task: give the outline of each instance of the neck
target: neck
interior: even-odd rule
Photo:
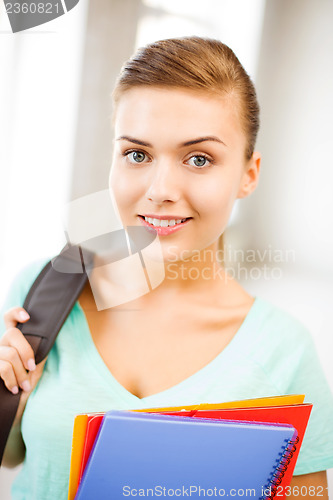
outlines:
[[[159,288],[178,290],[182,292],[190,291],[211,289],[217,282],[221,283],[226,281],[227,277],[222,265],[217,258],[217,243],[214,243],[206,248],[196,252],[187,258],[179,261],[169,261],[165,262],[165,278]]]
[[[89,280],[92,293],[90,297],[96,304],[98,310],[102,310],[117,306],[122,306],[134,301],[138,305],[161,304],[170,299],[174,302],[178,299],[184,303],[187,299],[191,301],[195,296],[203,302],[217,301],[220,296],[230,297],[235,287],[239,285],[230,278],[217,258],[217,242],[208,247],[191,255],[188,258],[176,261],[164,261],[165,276],[163,280],[157,280],[150,268],[149,276],[144,269],[145,278],[142,274],[142,266],[137,266],[138,262],[134,261],[132,266],[127,263],[120,272],[117,268],[95,266]],[[154,277],[158,285],[154,287]],[[223,292],[228,288],[228,294]]]
[[[221,300],[228,302],[241,287],[227,274],[222,265],[217,258],[217,243],[206,248],[178,261],[164,261],[165,273],[165,277],[161,283],[147,294],[139,298],[138,302],[145,306],[171,303],[207,304],[221,303]]]

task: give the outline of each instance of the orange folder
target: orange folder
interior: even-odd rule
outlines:
[[[88,415],[84,414],[80,414],[75,417],[73,431],[72,446],[69,483],[68,499],[74,499],[78,488],[80,473],[81,464],[85,441],[87,424],[88,419]]]

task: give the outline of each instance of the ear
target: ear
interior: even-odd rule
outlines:
[[[247,161],[243,175],[240,184],[239,190],[236,198],[243,198],[247,196],[253,192],[257,186],[259,178],[260,167],[261,161],[261,156],[259,152],[254,152],[251,158]]]

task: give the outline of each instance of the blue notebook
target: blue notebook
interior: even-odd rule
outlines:
[[[297,435],[295,428],[288,425],[206,419],[112,410],[105,415],[76,496],[76,500],[123,500],[127,497],[174,497],[196,499],[210,497],[232,496],[236,498],[249,496],[253,499],[266,498],[269,494],[269,488],[274,484],[276,471],[282,469],[291,450],[291,444]]]

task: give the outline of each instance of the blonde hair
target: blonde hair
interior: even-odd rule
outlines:
[[[156,41],[141,48],[124,64],[117,80],[113,94],[115,108],[122,94],[133,87],[142,86],[150,86],[182,88],[208,92],[212,94],[232,95],[236,97],[240,114],[240,118],[247,141],[245,153],[246,158],[250,159],[253,153],[259,126],[259,107],[254,86],[250,78],[234,53],[229,47],[218,40],[198,37],[183,37]]]

